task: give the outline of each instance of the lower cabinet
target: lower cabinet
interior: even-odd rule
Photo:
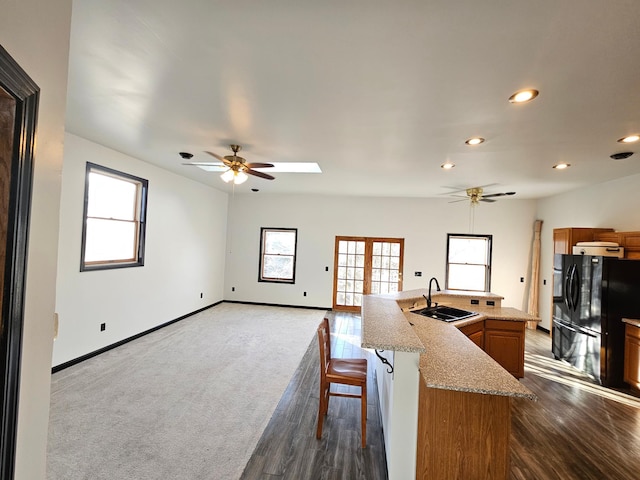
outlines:
[[[524,378],[524,351],[525,329],[525,322],[516,321],[494,320],[487,319],[485,322],[485,327],[484,350],[504,368],[517,378]]]
[[[640,327],[628,324],[626,324],[625,335],[624,366],[624,381],[634,388],[640,390]]]
[[[490,319],[459,327],[459,330],[494,359],[506,370],[517,378],[524,378],[524,351],[526,322]]]

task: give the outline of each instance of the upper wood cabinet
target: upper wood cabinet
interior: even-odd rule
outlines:
[[[572,254],[572,247],[576,245],[579,242],[604,241],[617,241],[615,240],[600,240],[596,237],[600,235],[604,235],[614,231],[613,229],[607,228],[576,228],[570,227],[566,228],[553,229],[554,254]]]
[[[595,238],[596,241],[605,241],[617,243],[625,249],[625,253],[624,258],[633,259],[640,259],[640,231],[629,231],[627,232],[602,232],[596,233]]]
[[[571,254],[573,245],[574,246],[579,242],[590,242],[594,241],[607,242],[613,242],[625,248],[624,258],[633,259],[640,259],[640,231],[619,232],[609,228],[578,228],[568,227],[553,229],[554,254]]]

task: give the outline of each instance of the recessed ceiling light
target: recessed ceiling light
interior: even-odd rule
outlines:
[[[537,97],[539,93],[536,89],[526,89],[525,90],[521,90],[515,93],[509,98],[509,102],[514,103],[522,103],[527,102]]]
[[[618,139],[617,142],[622,143],[631,143],[636,142],[640,139],[640,135],[638,134],[634,134]]]
[[[451,169],[455,167],[455,164],[448,162],[443,164],[442,163],[441,168],[447,170]]]
[[[554,165],[553,168],[558,170],[562,170],[570,167],[572,165],[565,163],[561,163]]]
[[[478,137],[474,137],[467,139],[465,142],[465,144],[473,146],[476,145],[478,145],[484,142],[485,140],[484,138]]]

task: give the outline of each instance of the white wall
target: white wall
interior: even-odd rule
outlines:
[[[41,89],[36,142],[34,177],[30,225],[21,370],[16,467],[15,479],[44,479],[49,403],[51,357],[53,338],[53,322],[58,232],[58,210],[60,190],[60,174],[63,158],[64,124],[71,11],[71,0],[58,0],[54,2],[44,2],[40,0],[21,0],[1,3],[0,26],[0,43],[36,83]]]
[[[545,278],[548,285],[540,285],[540,314],[542,319],[541,326],[549,329],[550,325],[552,294],[551,285],[553,261],[553,228],[578,227],[611,228],[620,231],[640,231],[640,204],[638,197],[640,190],[640,174],[620,179],[576,190],[560,195],[543,199],[538,202],[538,217],[544,221],[541,237],[541,283]]]
[[[61,203],[56,310],[59,315],[59,334],[54,346],[53,365],[58,365],[194,311],[223,299],[224,249],[226,234],[227,194],[112,150],[71,134],[66,134]],[[145,265],[141,267],[83,272],[79,272],[85,172],[87,160],[149,180],[146,235]],[[99,325],[106,322],[106,330],[101,333]]]
[[[446,244],[446,233],[469,233],[469,205],[465,202],[449,204],[445,199],[382,198],[270,195],[236,193],[230,202],[228,249],[225,277],[225,299],[280,304],[331,307],[332,301],[334,246],[335,236],[397,237],[405,239],[404,274],[404,290],[424,288],[431,276],[436,276],[444,287]],[[504,305],[522,308],[524,290],[527,283],[520,283],[520,277],[527,277],[536,206],[536,202],[511,198],[488,204],[482,204],[475,208],[475,234],[493,234],[493,256],[492,291],[505,297]],[[298,247],[296,281],[295,285],[261,283],[257,281],[258,272],[260,227],[283,227],[298,228]],[[414,271],[421,271],[423,276],[415,278]]]

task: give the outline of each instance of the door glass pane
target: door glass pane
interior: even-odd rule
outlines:
[[[350,306],[359,305],[363,291],[364,267],[365,262],[364,257],[364,242],[358,241],[339,241],[338,269],[337,267],[336,302],[337,305]]]

